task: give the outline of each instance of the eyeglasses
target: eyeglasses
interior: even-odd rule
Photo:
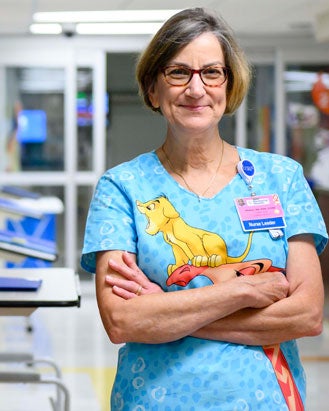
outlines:
[[[215,87],[219,87],[226,81],[228,77],[228,73],[229,69],[227,67],[215,66],[211,66],[198,70],[194,69],[184,66],[173,65],[165,67],[161,70],[167,83],[173,86],[186,86],[191,80],[194,74],[199,74],[202,81],[206,86]]]

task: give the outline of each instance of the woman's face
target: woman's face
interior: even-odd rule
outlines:
[[[168,83],[162,73],[160,73],[153,89],[149,96],[152,103],[153,107],[160,108],[163,115],[167,120],[172,130],[183,131],[187,131],[191,133],[201,133],[213,130],[218,128],[218,123],[224,114],[226,106],[226,94],[227,80],[222,85],[214,87],[206,86],[202,81],[199,74],[195,73],[189,83],[184,86],[173,86]],[[193,69],[202,69],[209,66],[225,66],[225,61],[221,46],[214,34],[210,33],[204,33],[195,39],[181,50],[174,58],[169,61],[167,65],[173,65],[186,66]]]

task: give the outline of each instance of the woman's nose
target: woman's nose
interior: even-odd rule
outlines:
[[[199,98],[206,94],[205,86],[201,79],[199,74],[198,73],[194,73],[190,81],[186,87],[186,91],[185,91],[189,97]]]

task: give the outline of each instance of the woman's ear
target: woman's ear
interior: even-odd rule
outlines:
[[[157,109],[160,107],[158,95],[157,86],[158,85],[154,84],[150,87],[148,94],[148,96],[153,108]]]

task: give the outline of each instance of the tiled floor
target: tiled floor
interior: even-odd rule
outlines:
[[[62,369],[64,382],[69,387],[71,403],[70,411],[109,411],[108,398],[114,374],[118,347],[110,343],[103,329],[98,313],[92,281],[83,280],[82,285],[82,304],[80,308],[60,308],[52,309],[48,308],[40,309],[31,316],[31,322],[34,328],[32,333],[26,332],[26,320],[21,317],[0,317],[0,352],[7,351],[32,351],[36,357],[52,357]],[[327,299],[326,308],[326,317],[324,331],[321,336],[314,338],[307,338],[300,340],[299,344],[308,380],[308,394],[307,411],[328,411],[329,407],[329,319],[328,312],[329,302]],[[48,396],[54,397],[56,393],[52,386],[45,386],[18,384],[0,384],[0,411],[47,411],[52,409]],[[50,368],[44,366],[40,370],[45,374],[50,375]]]

